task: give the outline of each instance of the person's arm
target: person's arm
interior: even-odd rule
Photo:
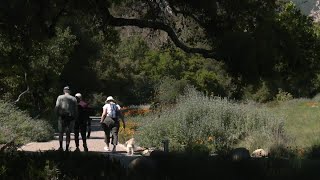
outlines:
[[[101,117],[100,123],[103,123],[103,121],[105,118],[107,114],[107,108],[103,108],[103,111]]]
[[[124,130],[126,126],[125,121],[124,115],[120,110],[120,117],[123,124],[123,125]]]
[[[79,115],[78,108],[78,103],[75,97],[74,99],[75,107],[74,111],[75,109],[75,119],[78,119]]]
[[[117,106],[119,110],[120,115],[119,113],[120,117],[120,118],[123,124],[123,128],[125,129],[126,124],[125,123],[124,114],[122,113],[120,105],[117,105]]]
[[[56,101],[56,104],[54,110],[55,114],[58,114],[59,110],[60,102],[60,97],[59,95]]]

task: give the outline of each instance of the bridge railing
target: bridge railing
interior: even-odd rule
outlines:
[[[94,121],[100,121],[101,117],[99,116],[89,116],[90,119]]]

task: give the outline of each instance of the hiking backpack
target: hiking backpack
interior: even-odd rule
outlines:
[[[111,110],[109,116],[109,117],[114,118],[118,118],[120,114],[120,112],[116,104],[110,104],[110,108]]]

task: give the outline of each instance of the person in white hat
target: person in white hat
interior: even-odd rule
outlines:
[[[104,148],[105,151],[110,151],[109,145],[110,143],[110,132],[111,134],[112,139],[111,143],[113,146],[112,152],[116,152],[116,147],[118,143],[118,135],[120,124],[119,119],[121,119],[123,124],[123,128],[125,128],[125,123],[124,118],[121,112],[121,107],[117,104],[112,96],[109,96],[105,102],[106,103],[103,107],[103,111],[102,113],[100,122],[103,129],[105,133],[105,141],[106,145]]]

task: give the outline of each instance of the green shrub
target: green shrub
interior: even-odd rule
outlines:
[[[286,137],[284,132],[283,121],[283,117],[277,117],[264,108],[252,103],[247,104],[232,102],[226,99],[206,96],[190,87],[185,94],[179,98],[176,105],[172,108],[165,109],[152,115],[141,117],[140,122],[141,127],[137,130],[136,137],[137,141],[141,146],[150,147],[155,147],[160,148],[162,145],[161,141],[164,139],[169,139],[171,150],[178,151],[190,150],[190,147],[195,147],[195,144],[200,145],[204,145],[212,151],[218,151],[239,145],[243,145],[250,150],[261,147],[266,148],[275,143],[282,143]]]
[[[267,85],[265,81],[262,81],[259,85],[259,87],[255,88],[251,85],[248,86],[244,88],[243,93],[243,99],[247,100],[251,100],[262,103],[266,102],[271,99],[272,95],[271,96],[271,91]]]
[[[176,99],[183,93],[185,89],[188,85],[187,81],[183,80],[178,80],[168,77],[164,77],[156,87],[156,89],[155,87],[157,93],[156,96],[156,101],[160,103],[160,105],[163,105],[176,103]]]
[[[288,146],[284,146],[283,144],[275,144],[271,146],[269,150],[269,156],[273,158],[294,158],[298,156],[298,150]]]
[[[281,89],[279,89],[277,94],[276,95],[275,100],[279,102],[288,101],[293,99],[293,96],[288,92],[286,92]]]
[[[313,101],[320,102],[320,93],[319,93],[315,95],[312,99]]]
[[[53,130],[51,126],[46,121],[36,119],[32,119],[27,113],[22,111],[18,109],[12,104],[4,102],[0,100],[0,143],[5,143],[11,141],[15,139],[15,143],[21,144],[32,141],[46,141],[52,138],[53,134]]]

